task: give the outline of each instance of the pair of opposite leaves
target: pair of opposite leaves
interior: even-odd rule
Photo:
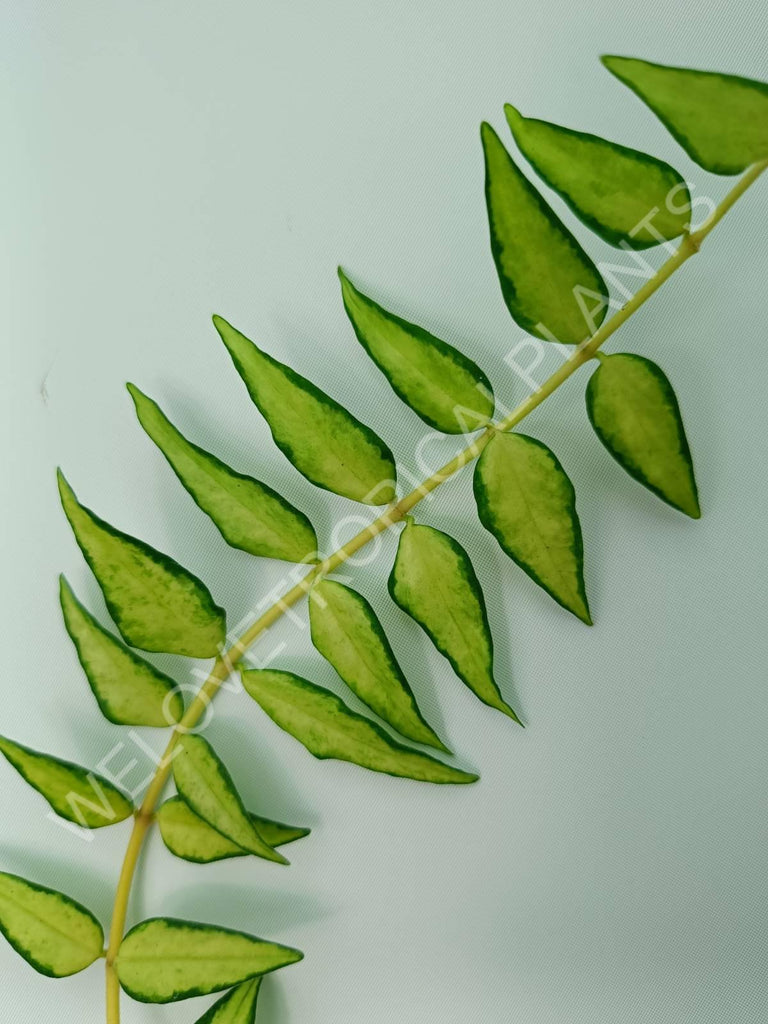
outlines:
[[[486,163],[486,194],[493,252],[502,289],[509,311],[518,324],[541,338],[578,345],[602,323],[608,307],[608,291],[600,273],[583,248],[514,163],[490,125],[484,124],[481,131]],[[535,171],[596,234],[611,245],[640,250],[675,238],[690,229],[690,195],[683,177],[665,161],[601,138],[523,116],[509,104],[504,110],[517,146]],[[733,175],[768,157],[768,85],[735,76],[662,66],[631,58],[604,56],[603,64],[653,110],[693,160],[710,172]]]
[[[338,697],[288,672],[252,671],[243,674],[245,687],[277,724],[297,738],[316,756],[347,760],[377,771],[437,783],[472,782],[476,777],[402,746],[374,724],[349,709]],[[272,848],[305,835],[308,831],[246,814],[226,770],[203,741],[189,738],[182,748],[184,756],[174,761],[174,776],[183,802],[172,798],[157,812],[161,833],[170,851],[185,859],[207,862],[248,852],[274,860],[284,861]],[[313,639],[357,695],[404,735],[445,749],[418,713],[413,696],[367,601],[342,585],[325,581],[311,597]],[[62,580],[62,602],[66,623],[97,698],[112,720],[125,724],[171,724],[147,715],[153,687],[174,697],[168,677],[155,678],[156,670],[96,623]],[[0,738],[0,751],[61,817],[87,828],[98,828],[125,820],[135,810],[128,797],[104,777],[73,764]],[[502,702],[491,673],[491,643],[481,593],[465,553],[441,533],[425,527],[410,527],[402,535],[406,546],[411,532],[433,535],[439,553],[452,556],[472,586],[467,590],[458,576],[453,581],[465,606],[464,623],[475,635],[451,636],[435,607],[420,621],[479,697],[515,716]],[[400,574],[393,572],[393,594],[408,609],[408,586],[415,580],[411,568]],[[228,801],[231,807],[225,820],[214,817]],[[425,558],[414,557],[410,564],[418,574]]]
[[[289,673],[246,673],[246,687],[278,723],[317,755],[351,761],[374,770],[431,782],[468,782],[477,778],[393,741],[383,730],[348,708],[337,697]],[[358,594],[326,581],[320,587],[339,594],[316,613],[325,619],[321,626],[313,616],[313,635],[323,634],[322,649],[360,697],[403,733],[421,742],[437,739],[420,717],[412,695],[370,608]],[[184,707],[172,681],[98,624],[78,601],[62,577],[61,600],[66,625],[95,696],[106,717],[119,724],[166,726],[179,722]],[[59,815],[90,829],[122,821],[134,811],[127,797],[104,778],[80,767],[0,738],[0,751],[45,798]],[[62,499],[79,542],[94,569],[115,616],[123,626],[125,589],[148,575],[144,567],[156,568],[154,551],[109,528],[81,506],[62,479]],[[458,608],[469,630],[478,633],[476,646],[472,636],[441,637],[439,618],[432,613],[438,646],[447,645],[446,652],[468,683],[484,699],[511,713],[501,701],[491,673],[491,643],[482,596],[466,555],[453,543],[461,559],[457,564],[472,586],[445,575],[445,588],[457,588]],[[173,852],[206,860],[204,828],[192,835],[189,814],[176,806],[160,812],[164,838]],[[348,615],[351,603],[357,613],[357,644],[349,646]],[[345,598],[348,606],[333,626],[328,616]],[[450,551],[452,542],[441,533],[423,528]],[[156,596],[144,594],[143,599],[149,621]],[[172,572],[167,559],[160,563],[164,572]],[[134,571],[140,555],[142,570],[138,577]],[[319,609],[318,595],[314,594],[311,607]],[[413,558],[413,568],[419,573],[419,558]],[[429,632],[430,609],[423,623]],[[225,847],[221,855],[236,855]],[[266,823],[277,830],[288,827]]]
[[[504,702],[494,679],[492,641],[482,591],[467,554],[452,538],[433,528],[409,523],[401,534],[389,585],[393,600],[421,625],[440,651],[447,657],[457,674],[481,700],[518,721],[514,711]],[[309,616],[312,642],[358,698],[405,738],[449,753],[445,745],[421,715],[412,692],[372,607],[362,595],[339,582],[323,579],[309,593]],[[476,781],[477,776],[449,767],[425,754],[397,745],[373,723],[359,717],[353,724],[348,708],[336,697],[306,681],[287,673],[264,670],[243,672],[244,687],[278,725],[302,741],[315,756],[349,760],[375,770],[431,782],[463,783]]]
[[[199,1024],[250,1024],[253,1019],[259,976],[302,958],[297,950],[230,930],[171,919],[154,919],[141,923],[124,937],[115,965],[120,984],[133,998],[157,1004],[236,987],[201,1018]],[[307,835],[309,830],[284,825],[248,813],[224,765],[204,738],[186,734],[176,746],[172,768],[179,795],[164,803],[157,815],[162,837],[173,853],[192,861],[207,862],[250,853],[268,860],[288,863],[274,848]],[[103,929],[90,912],[62,894],[13,875],[0,872],[0,929],[18,952],[40,973],[60,977],[79,972],[103,955]],[[82,781],[74,767],[2,742],[1,751],[46,795],[58,811],[56,788],[79,787]],[[102,815],[108,807],[117,815],[124,817],[133,810],[127,799],[105,780],[91,776],[88,784],[106,797]],[[99,819],[95,809],[90,828],[111,822]]]
[[[203,863],[248,853],[281,863],[287,861],[273,849],[308,835],[309,829],[286,825],[245,811],[236,789],[224,766],[203,740],[192,736],[184,746],[178,747],[173,766],[179,797],[168,801],[157,811],[163,837],[171,852],[185,859]],[[57,815],[84,828],[96,829],[121,822],[132,815],[135,809],[128,795],[103,776],[72,763],[33,750],[0,736],[0,752],[25,780],[45,798]],[[228,806],[228,814],[219,821],[212,808],[218,807],[221,815]]]
[[[479,461],[474,482],[482,521],[509,554],[563,606],[584,620],[590,621],[583,584],[581,541],[572,488],[556,457],[540,443],[521,435],[494,437]],[[641,357],[619,355],[606,357],[590,381],[587,409],[597,434],[611,453],[633,475],[669,503],[696,518],[699,512],[691,461],[674,392],[659,366]],[[266,356],[238,331],[219,319],[217,325],[251,391],[267,415],[275,437],[280,436],[277,410],[302,410],[291,437],[290,453],[293,463],[313,480],[334,479],[337,463],[353,464],[354,444],[347,448],[338,422],[353,419],[333,402],[330,418],[303,419],[303,396],[320,394],[309,382],[297,383],[297,374]],[[244,547],[233,538],[227,500],[217,501],[222,475],[230,471],[216,460],[216,479],[190,472],[184,456],[193,447],[166,418],[154,402],[130,386],[140,420],[200,506],[212,517],[230,543]],[[345,277],[341,277],[345,304],[357,333],[369,352],[388,353],[389,367],[414,365],[407,355],[417,350],[424,332],[389,313],[355,289]],[[398,393],[420,412],[418,395],[428,389],[426,370],[421,391],[401,381]],[[276,545],[259,547],[252,529],[249,551],[260,554],[277,554]],[[262,505],[255,491],[251,507],[253,521],[259,520]],[[257,364],[266,359],[277,378],[261,375]],[[297,531],[287,524],[282,535],[288,543]],[[458,411],[466,429],[467,404]],[[214,457],[195,449],[198,459]],[[254,489],[263,486],[251,480]]]
[[[263,975],[303,959],[300,951],[233,930],[169,918],[154,918],[141,922],[125,935],[114,965],[122,988],[132,997],[144,1003],[166,1003],[232,989],[200,1018],[196,1024],[253,1024],[259,985]],[[14,948],[40,973],[57,979],[79,973],[104,955],[104,935],[102,925],[89,910],[63,893],[37,885],[16,875],[0,872],[0,928]]]

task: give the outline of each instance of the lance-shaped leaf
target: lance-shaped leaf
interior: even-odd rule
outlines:
[[[768,159],[768,87],[766,83],[737,76],[662,65],[627,57],[610,55],[600,58],[605,67],[648,105],[691,158],[706,170],[716,174],[731,175],[739,173],[751,164]]]
[[[262,351],[220,316],[214,316],[214,323],[253,401],[266,419],[276,444],[300,473],[316,485],[348,498],[372,505],[386,504],[394,499],[396,472],[393,456],[386,444],[371,430],[308,380]]]
[[[228,858],[248,855],[251,851],[242,848],[211,827],[179,797],[172,797],[159,808],[156,817],[165,846],[176,856],[197,863],[209,863]],[[271,847],[285,845],[310,834],[310,829],[286,825],[249,813],[249,817],[261,838]]]
[[[302,743],[318,759],[336,759],[350,762],[371,770],[416,780],[440,784],[477,782],[478,776],[449,766],[426,754],[412,750],[395,741],[377,724],[354,712],[335,694],[291,673],[273,670],[249,670],[242,673],[244,688],[277,725]]]
[[[60,578],[60,600],[66,629],[74,644],[80,661],[101,711],[109,721],[117,724],[159,727],[167,727],[179,721],[184,711],[183,699],[173,680],[136,654],[116,637],[103,628],[76,598],[63,574]]]
[[[218,1000],[203,1016],[199,1018],[196,1024],[254,1024],[259,990],[262,978],[258,977],[242,984]]]
[[[450,752],[421,715],[414,696],[372,607],[361,594],[337,582],[324,579],[311,590],[309,600],[309,613],[312,643],[330,663],[354,693],[380,717],[408,739]]]
[[[514,320],[524,329],[541,338],[576,345],[593,333],[603,320],[607,309],[608,291],[598,270],[580,245],[514,163],[491,126],[484,122],[481,133],[485,156],[486,174],[485,184],[492,250],[504,298]]]
[[[478,461],[474,476],[474,490],[481,522],[495,536],[503,550],[560,604],[588,624],[592,624],[583,579],[583,550],[581,529],[575,506],[575,496],[572,484],[553,452],[539,441],[521,434],[497,434],[488,444]]]
[[[504,702],[493,676],[493,644],[483,593],[468,554],[457,542],[446,534],[429,526],[416,525],[411,519],[400,535],[396,558],[389,580],[389,591],[394,601],[421,626],[441,653],[446,656],[457,674],[482,701],[519,722],[514,710]]]
[[[587,412],[599,439],[624,469],[669,504],[695,519],[701,517],[692,461],[675,393],[660,367],[648,359],[630,354],[600,356],[600,365],[590,379],[586,391]]]
[[[42,795],[58,815],[85,828],[94,829],[114,824],[128,818],[134,811],[133,805],[123,793],[105,778],[78,765],[30,749],[0,736],[0,752],[28,783]]]
[[[167,918],[157,918],[144,921],[129,931],[122,942],[115,964],[120,985],[132,998],[145,1003],[167,1003],[220,991],[301,960],[304,955],[297,950],[260,939],[244,933],[204,924]]]
[[[108,608],[123,637],[131,645],[148,651],[172,653],[199,658],[214,657],[225,638],[225,615],[202,582],[172,559],[139,540],[112,527],[79,502],[60,471],[58,477],[62,505],[78,543],[102,590]]]
[[[93,914],[80,904],[60,892],[40,886],[16,875],[0,872],[0,930],[11,945],[36,971],[50,977],[66,977],[82,971],[103,955],[104,937],[102,927]]]
[[[344,306],[360,343],[386,377],[397,395],[429,425],[438,430],[451,434],[470,432],[485,426],[493,415],[494,407],[493,393],[489,380],[476,364],[456,349],[423,329],[389,312],[359,291],[339,268]]]
[[[166,417],[157,404],[131,383],[126,386],[133,399],[140,424],[162,452],[178,478],[197,504],[213,521],[228,544],[257,556],[271,557],[295,562],[316,561],[317,537],[308,518],[271,488],[249,476],[236,472],[213,455],[187,440]]]
[[[287,860],[270,846],[261,835],[245,808],[229,773],[208,742],[201,736],[187,734],[180,740],[173,759],[173,775],[180,796],[207,824],[247,852],[281,864],[288,864]]]
[[[507,119],[519,149],[542,179],[561,196],[574,213],[604,240],[613,245],[642,249],[676,237],[688,229],[690,220],[690,195],[683,177],[668,164],[649,155],[590,134],[576,131],[540,120],[524,117],[510,104],[505,109]]]

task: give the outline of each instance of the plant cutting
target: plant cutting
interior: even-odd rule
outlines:
[[[740,177],[702,224],[693,224],[690,188],[680,172],[652,155],[504,108],[511,138],[532,173],[524,175],[508,144],[488,123],[481,127],[491,258],[510,317],[531,336],[573,349],[558,370],[516,408],[496,418],[493,382],[471,358],[361,291],[351,270],[339,270],[340,291],[353,336],[387,379],[397,397],[433,430],[467,439],[454,458],[412,490],[402,493],[390,447],[326,392],[250,340],[257,330],[214,316],[216,334],[282,454],[316,487],[380,510],[362,530],[331,554],[324,554],[308,509],[295,508],[267,482],[229,465],[185,435],[139,385],[127,384],[138,422],[197,506],[217,526],[227,543],[252,555],[306,567],[296,583],[228,645],[226,613],[203,582],[173,559],[101,518],[83,489],[58,472],[60,501],[77,543],[104,596],[111,623],[99,622],[62,575],[59,595],[64,622],[96,704],[111,724],[169,729],[168,747],[139,805],[108,778],[35,747],[33,736],[0,739],[0,752],[61,818],[89,831],[133,820],[108,924],[55,887],[56,879],[28,879],[0,871],[0,931],[31,967],[53,978],[67,977],[104,960],[107,1024],[121,1022],[121,997],[158,1005],[208,994],[217,998],[196,1024],[254,1024],[262,977],[297,963],[303,954],[289,945],[202,922],[154,916],[125,931],[131,890],[145,838],[156,823],[169,854],[205,866],[226,858],[255,856],[283,870],[289,843],[311,840],[305,827],[272,820],[242,801],[235,777],[198,728],[216,693],[234,673],[265,716],[319,759],[334,758],[395,777],[392,784],[473,785],[480,775],[454,764],[444,736],[425,717],[372,604],[335,572],[385,530],[400,530],[387,596],[419,625],[451,671],[488,709],[509,718],[510,731],[523,724],[494,665],[493,644],[482,583],[460,539],[435,528],[418,506],[447,480],[471,466],[478,519],[508,557],[564,610],[591,626],[577,496],[565,466],[549,446],[516,428],[587,363],[593,367],[585,392],[586,413],[601,443],[620,467],[669,506],[669,515],[701,516],[692,456],[673,385],[651,356],[604,351],[604,345],[701,247],[723,218],[768,167],[768,85],[748,79],[607,56],[603,65],[645,103],[697,164],[713,174]],[[278,667],[252,668],[243,663],[249,647],[290,608],[306,598],[312,644],[366,709],[366,714],[294,670],[289,652]],[[629,253],[663,245],[673,252],[632,297],[617,301],[597,265],[532,182],[537,174],[600,239]],[[183,687],[144,655],[173,654],[213,662],[199,692],[185,705]]]

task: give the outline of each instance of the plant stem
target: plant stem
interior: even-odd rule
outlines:
[[[169,743],[135,818],[117,887],[106,957],[107,991],[106,1024],[120,1024],[120,993],[115,964],[124,932],[130,893],[139,857],[157,805],[170,773],[175,748],[181,736],[199,723],[214,696],[250,646],[288,610],[307,594],[315,580],[335,570],[374,538],[401,520],[431,492],[480,455],[495,433],[510,430],[536,408],[579,368],[596,355],[599,348],[700,248],[703,241],[742,195],[768,167],[768,160],[751,167],[697,230],[685,236],[678,249],[620,310],[611,317],[550,376],[547,381],[499,422],[490,426],[463,450],[411,492],[402,498],[335,552],[316,565],[254,622],[233,645],[216,660],[211,672],[173,732]]]

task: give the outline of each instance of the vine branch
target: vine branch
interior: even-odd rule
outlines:
[[[124,933],[130,895],[138,861],[158,803],[168,779],[176,746],[181,736],[199,723],[215,695],[251,645],[287,611],[304,597],[317,579],[334,571],[374,538],[399,522],[430,493],[480,455],[495,433],[509,431],[534,410],[578,369],[595,356],[601,346],[693,255],[698,252],[704,240],[739,199],[768,167],[768,160],[752,166],[729,192],[697,230],[685,236],[677,250],[622,308],[611,317],[550,376],[545,383],[496,424],[490,426],[464,449],[416,488],[391,506],[379,517],[336,551],[315,566],[247,628],[241,637],[217,659],[210,673],[174,730],[169,743],[135,817],[117,886],[106,956],[106,1024],[120,1024],[120,991],[115,964]]]

